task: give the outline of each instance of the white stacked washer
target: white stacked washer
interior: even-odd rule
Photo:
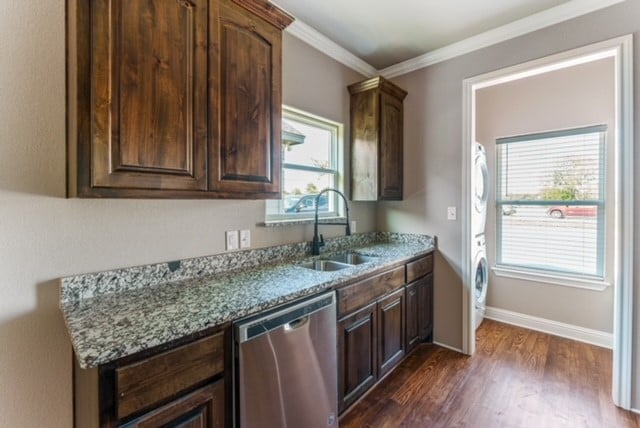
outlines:
[[[475,310],[475,328],[477,329],[481,323],[485,313],[486,299],[488,280],[488,266],[486,256],[485,229],[489,180],[485,149],[480,143],[474,143],[473,147],[472,186],[473,190],[472,197],[472,247],[474,280],[473,284],[474,288]]]

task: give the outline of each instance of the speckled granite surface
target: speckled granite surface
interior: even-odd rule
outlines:
[[[328,240],[320,257],[341,251],[350,250],[377,257],[374,261],[334,272],[321,272],[303,268],[300,264],[311,259],[308,243],[295,244],[223,254],[169,263],[163,263],[71,277],[61,279],[61,309],[79,362],[82,368],[94,367],[209,328],[225,324],[251,314],[306,296],[333,288],[346,280],[379,270],[405,259],[425,254],[433,249],[433,239],[429,236],[375,232]]]

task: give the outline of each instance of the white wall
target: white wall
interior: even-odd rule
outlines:
[[[438,235],[439,253],[435,267],[435,339],[459,348],[462,342],[461,251],[461,228],[460,221],[446,221],[446,206],[461,204],[462,124],[462,83],[464,79],[585,45],[627,34],[634,33],[634,119],[636,148],[640,142],[640,43],[638,39],[640,28],[640,0],[628,0],[614,6],[428,67],[394,79],[397,84],[409,92],[405,102],[405,201],[381,204],[378,211],[378,229],[383,230],[410,230]],[[635,188],[636,214],[636,268],[634,325],[636,329],[634,343],[633,406],[640,409],[640,339],[640,288],[637,281],[640,276],[640,174],[636,174]],[[640,150],[636,149],[636,165],[640,165]]]
[[[71,348],[58,306],[57,278],[80,273],[213,254],[223,251],[225,229],[251,228],[254,248],[311,239],[312,227],[263,228],[255,225],[263,220],[264,202],[221,200],[194,201],[148,200],[97,200],[65,199],[65,1],[59,0],[21,1],[1,0],[0,6],[0,200],[0,428],[35,427],[66,428],[72,425]],[[284,103],[348,124],[348,84],[361,80],[361,76],[290,36],[284,35]],[[360,231],[371,231],[375,224],[375,212],[372,205],[353,203],[351,211]],[[326,229],[325,235],[341,234],[342,228]]]
[[[496,266],[496,212],[495,207],[496,191],[496,138],[528,134],[553,130],[568,129],[597,124],[608,125],[607,164],[608,203],[614,205],[614,173],[615,85],[615,71],[613,57],[482,89],[476,92],[476,139],[486,148],[490,182],[486,230],[487,258],[490,266]],[[601,291],[584,289],[497,276],[491,270],[486,305],[609,333],[613,332],[613,286]],[[606,227],[610,233],[606,248],[613,249],[613,216],[609,214]],[[613,266],[613,250],[607,251],[607,266]]]

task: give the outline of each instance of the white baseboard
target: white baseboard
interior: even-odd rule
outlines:
[[[463,353],[463,351],[461,349],[450,346],[436,341],[431,342],[435,345],[451,350],[459,353]]]
[[[613,341],[613,335],[609,333],[546,319],[493,307],[486,307],[485,318],[534,330],[602,347],[612,349]]]
[[[631,408],[630,411],[633,413],[640,414],[640,409]]]

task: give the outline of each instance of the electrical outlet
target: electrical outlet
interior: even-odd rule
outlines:
[[[237,229],[232,231],[227,231],[226,234],[226,251],[228,251],[237,250],[239,246],[238,237],[238,233]]]
[[[350,230],[352,234],[356,233],[357,229],[356,227],[357,225],[356,220],[352,220],[350,223]]]
[[[451,207],[448,207],[447,210],[447,219],[450,220],[456,220],[457,218],[457,211],[455,206]]]
[[[246,248],[250,248],[251,246],[251,237],[250,230],[241,230],[239,231],[240,237],[240,248],[244,249]]]

